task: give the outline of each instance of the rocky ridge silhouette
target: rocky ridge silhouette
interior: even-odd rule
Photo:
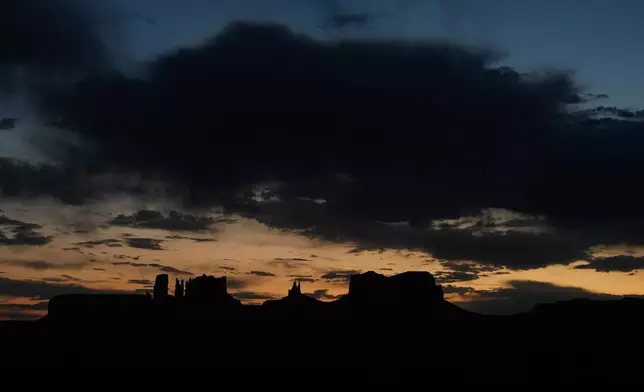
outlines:
[[[41,320],[51,322],[105,320],[111,321],[178,320],[288,320],[292,319],[347,320],[373,319],[386,320],[436,320],[453,321],[477,319],[513,318],[520,319],[644,319],[644,300],[632,298],[604,301],[579,299],[538,305],[532,311],[508,316],[495,316],[483,315],[465,310],[444,299],[442,288],[429,272],[409,272],[388,276],[371,271],[351,276],[348,293],[333,301],[325,302],[302,293],[300,283],[295,281],[285,297],[273,300],[267,300],[261,305],[244,305],[227,292],[227,278],[204,275],[184,281],[177,279],[175,283],[175,295],[169,295],[168,274],[158,275],[155,281],[154,296],[129,294],[57,295],[49,301],[48,314]]]
[[[442,289],[429,272],[407,272],[389,277],[373,272],[362,273],[350,277],[349,292],[335,301],[324,302],[302,293],[300,283],[294,282],[286,297],[276,300],[267,300],[260,306],[244,305],[227,292],[226,277],[202,276],[184,281],[176,280],[174,297],[168,294],[168,274],[157,275],[153,291],[155,296],[118,294],[106,295],[59,295],[50,300],[46,319],[50,321],[95,320],[195,319],[276,319],[287,318],[344,319],[360,318],[395,319],[444,319],[473,317],[477,314],[460,309],[444,299]]]

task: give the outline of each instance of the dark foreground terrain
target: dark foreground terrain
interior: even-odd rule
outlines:
[[[296,284],[285,298],[256,306],[243,306],[226,293],[225,280],[205,276],[188,282],[178,282],[175,297],[167,296],[167,277],[156,278],[155,298],[140,296],[61,296],[51,300],[47,317],[35,322],[7,322],[0,324],[3,347],[1,359],[3,367],[64,367],[70,369],[85,367],[185,368],[204,367],[212,369],[265,370],[298,374],[330,370],[346,375],[354,371],[369,372],[378,377],[392,376],[400,372],[419,371],[435,380],[479,383],[561,381],[585,384],[600,381],[631,383],[640,380],[644,301],[629,299],[614,301],[577,300],[538,306],[529,313],[511,316],[483,316],[465,311],[444,300],[440,288],[429,273],[407,273],[387,278],[374,272],[353,276],[348,294],[335,302],[323,303],[302,294]]]

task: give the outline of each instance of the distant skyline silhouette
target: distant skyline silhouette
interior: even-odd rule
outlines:
[[[156,276],[152,295],[115,293],[109,294],[63,294],[55,296],[48,303],[47,314],[38,321],[46,328],[54,328],[57,323],[80,323],[84,321],[129,322],[140,320],[203,320],[218,319],[232,322],[238,320],[256,321],[263,320],[285,321],[290,319],[343,320],[375,319],[401,322],[409,319],[468,322],[477,322],[485,319],[498,320],[550,319],[555,320],[593,319],[634,320],[644,319],[644,298],[612,298],[592,299],[581,297],[573,298],[567,301],[544,302],[538,304],[528,311],[520,312],[505,317],[484,315],[462,309],[445,300],[444,289],[430,273],[422,271],[410,271],[388,277],[370,270],[364,273],[349,276],[349,292],[331,301],[323,302],[311,294],[303,293],[300,281],[294,281],[286,296],[278,299],[268,299],[259,306],[255,305],[245,306],[227,292],[227,276],[216,277],[203,274],[185,282],[177,279],[173,295],[169,291],[168,274],[160,274]]]

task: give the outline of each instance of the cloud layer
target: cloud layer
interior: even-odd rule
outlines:
[[[67,94],[55,96],[61,126],[69,128],[96,147],[96,154],[80,154],[65,167],[27,167],[7,160],[0,169],[5,194],[15,196],[54,195],[66,202],[81,203],[107,194],[107,190],[87,178],[106,173],[135,173],[167,183],[168,195],[180,197],[186,206],[220,206],[228,213],[256,219],[268,225],[326,240],[355,243],[358,249],[411,249],[425,251],[445,261],[473,260],[495,268],[527,269],[588,259],[587,248],[595,244],[641,241],[642,191],[632,187],[644,166],[639,146],[643,144],[639,112],[605,108],[576,113],[574,105],[602,95],[584,94],[566,73],[524,74],[499,64],[493,53],[428,42],[362,41],[318,41],[293,33],[283,26],[235,23],[200,46],[180,49],[151,61],[140,79],[109,72],[86,78]],[[474,214],[491,206],[543,217],[552,231],[533,234],[514,228],[500,233],[448,228],[429,230],[430,221]],[[215,222],[209,218],[145,211],[111,220],[112,225],[180,231],[205,231]],[[140,193],[136,187],[112,187],[108,189]],[[15,63],[22,57],[8,52],[4,56]],[[255,185],[269,183],[258,198]],[[138,239],[127,243],[151,247]]]

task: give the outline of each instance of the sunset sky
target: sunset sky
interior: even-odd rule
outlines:
[[[485,69],[464,62],[424,71],[406,63],[412,57],[435,64],[446,56],[427,48],[427,55],[358,45],[351,50],[324,44],[350,38],[359,42],[442,40],[495,48],[508,54],[503,63],[523,72],[553,67],[574,71],[575,81],[604,105],[636,110],[644,105],[644,55],[637,48],[644,34],[644,5],[639,1],[619,0],[620,8],[607,1],[457,0],[449,6],[439,0],[298,1],[93,0],[89,28],[103,44],[100,52],[83,47],[63,53],[53,73],[58,83],[62,68],[85,73],[119,71],[131,79],[150,71],[150,90],[140,89],[136,83],[101,83],[70,105],[79,133],[52,127],[41,120],[55,104],[41,108],[33,90],[50,88],[38,58],[0,50],[0,73],[15,66],[25,73],[8,73],[13,81],[25,75],[26,84],[0,91],[0,117],[19,117],[16,129],[0,130],[0,219],[0,319],[36,318],[46,313],[47,299],[62,293],[149,292],[156,274],[169,273],[171,282],[203,274],[228,277],[229,292],[247,304],[284,296],[294,280],[300,280],[303,292],[327,301],[346,293],[350,275],[371,270],[387,275],[411,270],[432,272],[450,300],[468,309],[485,313],[509,313],[529,310],[535,303],[580,297],[603,298],[644,294],[644,243],[641,239],[639,193],[623,186],[637,183],[641,162],[627,154],[638,154],[641,140],[632,135],[606,140],[566,135],[553,150],[547,131],[563,100],[568,105],[567,84],[558,79],[539,90],[527,82],[505,82],[498,89],[487,82]],[[318,118],[309,124],[306,136],[293,136],[303,128],[299,117],[271,109],[273,104],[300,108],[298,67],[324,70],[335,66],[377,97],[354,90],[327,90],[307,101]],[[285,58],[301,52],[303,61],[282,76],[264,53],[265,73],[255,70],[252,54],[233,67],[211,60],[231,45],[244,41],[275,49]],[[437,108],[431,120],[448,110],[447,120],[428,126],[433,131],[452,130],[425,144],[413,137],[426,110],[413,105],[414,100],[429,99]],[[198,47],[237,20],[276,23],[292,30],[267,29],[263,35],[242,26],[210,45]],[[336,13],[363,13],[373,18],[367,26],[329,29],[319,28]],[[448,76],[419,81],[448,91],[445,102],[415,88],[414,72]],[[226,129],[222,138],[202,130],[203,124],[234,124],[239,127]],[[249,80],[265,84],[257,102],[244,94],[255,86]],[[219,92],[229,101],[216,112],[209,105]],[[504,113],[521,113],[520,120],[497,121]],[[383,138],[372,131],[393,123]],[[401,101],[390,117],[377,115]],[[406,65],[382,65],[391,57]],[[474,130],[490,126],[489,138]],[[300,33],[320,41],[297,41]],[[483,116],[481,123],[467,123],[472,116]],[[215,66],[240,76],[216,73]],[[366,125],[360,122],[365,113],[373,115]],[[246,128],[257,126],[254,134],[245,137]],[[176,52],[181,47],[197,48],[192,52]],[[87,69],[77,67],[87,57]],[[554,94],[541,93],[553,85]],[[518,128],[527,134],[512,136]],[[27,50],[44,50],[35,44]]]
[[[168,273],[172,281],[202,274],[228,277],[229,292],[246,303],[260,303],[265,300],[284,296],[294,280],[300,280],[304,292],[323,300],[332,300],[347,292],[349,275],[372,270],[387,275],[411,270],[432,272],[443,285],[448,298],[469,309],[491,313],[508,313],[527,310],[537,302],[588,296],[644,294],[644,276],[638,270],[642,265],[625,265],[619,271],[603,272],[580,268],[588,263],[570,258],[561,265],[557,260],[563,255],[553,254],[553,266],[543,259],[545,267],[519,270],[467,261],[444,262],[422,251],[398,250],[360,251],[356,244],[325,241],[309,238],[296,232],[274,229],[255,220],[232,216],[222,219],[219,214],[202,211],[193,216],[204,221],[191,225],[194,230],[183,230],[182,223],[168,219],[172,207],[170,203],[144,203],[125,198],[111,202],[77,207],[65,206],[49,199],[6,203],[2,217],[41,225],[37,235],[43,238],[43,244],[3,246],[0,270],[4,279],[0,285],[4,318],[15,318],[43,315],[47,296],[71,292],[86,293],[107,291],[128,292],[149,292],[156,274]],[[139,219],[137,224],[122,226],[113,220],[120,214],[129,216],[150,209],[163,213],[164,219],[149,221]],[[618,255],[641,256],[639,248],[618,246],[595,250],[594,257],[609,257]],[[497,228],[480,231],[481,237],[504,231],[502,218],[509,222],[512,214],[505,211],[495,211],[499,223]],[[537,222],[523,221],[525,231],[547,231]],[[476,224],[476,218],[453,223],[455,227],[469,227]],[[7,234],[16,223],[2,219],[2,227]],[[491,251],[504,252],[504,243],[491,245]],[[149,224],[158,228],[139,228]],[[457,246],[472,246],[465,241]],[[542,246],[557,246],[546,242]]]

